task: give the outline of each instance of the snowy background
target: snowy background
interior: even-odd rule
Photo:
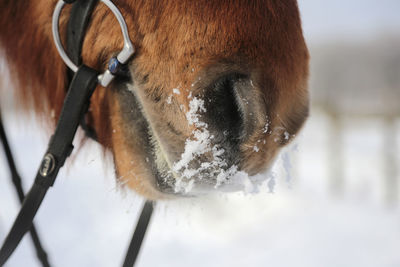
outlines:
[[[267,184],[258,195],[227,194],[194,200],[183,200],[158,203],[137,266],[201,266],[350,267],[400,267],[400,155],[400,113],[398,109],[400,84],[396,77],[400,75],[399,43],[400,35],[400,2],[396,0],[369,0],[331,1],[301,0],[300,5],[306,38],[310,47],[312,58],[311,86],[313,105],[310,119],[298,139],[282,153],[273,169],[277,183],[274,194],[268,193]],[[35,222],[53,266],[93,266],[106,267],[121,266],[126,249],[143,200],[132,193],[121,190],[115,183],[111,163],[105,163],[97,144],[87,142],[60,173],[54,188],[50,190],[36,218]],[[1,104],[6,129],[26,189],[30,186],[47,143],[47,137],[37,122],[28,118],[22,119],[17,112],[9,107],[3,97]],[[19,206],[14,190],[9,180],[4,154],[0,151],[0,240],[3,240],[15,217]],[[9,267],[39,266],[28,235],[8,263]],[[351,98],[352,102],[341,101]]]

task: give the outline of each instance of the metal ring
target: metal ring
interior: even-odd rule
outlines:
[[[121,28],[123,36],[124,42],[124,46],[122,50],[118,53],[117,58],[120,63],[124,64],[135,52],[134,47],[129,37],[127,26],[123,17],[117,7],[113,4],[111,0],[101,0],[113,13],[117,19]],[[78,71],[78,67],[73,63],[66,53],[61,42],[59,32],[59,19],[61,11],[65,4],[64,0],[60,0],[57,4],[53,13],[52,22],[52,31],[55,44],[58,51],[61,57],[67,66],[74,72]],[[108,69],[102,74],[98,76],[98,81],[102,86],[106,87],[113,80],[114,76]]]

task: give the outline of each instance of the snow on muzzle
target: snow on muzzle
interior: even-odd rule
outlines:
[[[189,95],[189,109],[186,115],[187,123],[194,128],[190,137],[186,139],[184,150],[179,159],[173,164],[172,169],[175,178],[174,189],[175,193],[188,193],[195,188],[203,190],[217,189],[222,186],[238,180],[231,178],[238,173],[240,164],[240,146],[251,132],[254,127],[251,124],[251,120],[247,118],[249,115],[248,101],[241,91],[251,89],[251,81],[244,76],[239,74],[230,74],[222,77],[212,84],[211,88],[206,88],[204,95],[199,95],[195,96]]]

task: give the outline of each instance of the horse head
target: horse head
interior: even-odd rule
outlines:
[[[95,130],[102,145],[112,151],[118,179],[125,184],[148,198],[157,198],[197,191],[207,191],[229,183],[232,176],[239,171],[254,175],[267,169],[280,149],[296,135],[308,115],[308,96],[307,87],[308,65],[308,52],[303,38],[298,7],[295,0],[283,1],[268,0],[246,1],[193,1],[113,0],[126,20],[131,39],[136,49],[135,55],[129,62],[129,74],[127,78],[115,79],[108,88],[97,88],[92,98],[87,121]],[[0,43],[15,74],[23,98],[32,100],[37,111],[54,110],[57,118],[65,95],[66,67],[58,56],[51,39],[51,16],[55,3],[42,0],[35,0],[23,5],[17,1],[5,1],[0,7],[3,12],[0,24],[5,29],[0,36]],[[99,70],[104,70],[108,60],[122,48],[123,40],[117,21],[105,6],[98,4],[95,9],[83,44],[82,60],[88,65]],[[64,10],[59,27],[65,29],[65,22],[69,12]],[[16,16],[21,20],[10,27]]]

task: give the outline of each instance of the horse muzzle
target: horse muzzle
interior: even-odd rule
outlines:
[[[244,158],[243,149],[256,131],[266,124],[266,111],[262,107],[262,98],[258,97],[257,87],[248,74],[237,72],[226,72],[213,79],[206,78],[199,76],[191,87],[186,97],[187,102],[185,110],[180,104],[180,112],[184,117],[181,129],[171,129],[171,127],[163,127],[162,123],[156,123],[160,128],[158,133],[156,128],[152,129],[153,138],[155,160],[159,174],[157,178],[157,184],[162,192],[190,194],[192,192],[200,192],[216,190],[232,182],[232,177],[238,172],[242,170],[242,162]],[[161,130],[166,128],[170,133]],[[168,125],[168,119],[163,121]]]

